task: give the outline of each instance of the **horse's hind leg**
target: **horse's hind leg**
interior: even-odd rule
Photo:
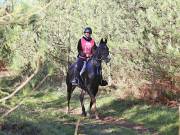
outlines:
[[[67,113],[70,113],[70,101],[72,93],[75,88],[75,86],[73,86],[69,83],[68,85],[67,83],[67,98],[68,104]]]
[[[83,103],[84,99],[84,95],[87,93],[83,90],[82,90],[79,98],[80,98],[81,105],[82,109],[82,115],[85,116],[86,116],[86,110],[85,112],[84,101]]]

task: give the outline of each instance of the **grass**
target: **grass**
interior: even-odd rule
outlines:
[[[178,109],[176,108],[169,108],[165,106],[159,105],[155,105],[157,106],[150,105],[140,100],[121,100],[115,99],[105,105],[101,106],[99,110],[100,110],[102,114],[108,116],[106,115],[117,117],[117,118],[121,117],[126,119],[131,122],[137,123],[141,123],[145,125],[147,127],[152,128],[158,131],[158,133],[162,134],[163,135],[178,135],[178,128],[179,124],[178,119],[179,119],[178,114]],[[105,99],[104,99],[105,101],[107,100]],[[108,112],[107,110],[108,107]]]
[[[4,119],[0,119],[3,126],[2,130],[0,131],[0,135],[35,135],[73,135],[74,133],[76,123],[79,118],[83,119],[79,128],[79,133],[83,134],[94,135],[109,135],[107,134],[118,135],[120,134],[125,135],[136,135],[138,134],[135,130],[117,125],[113,124],[99,123],[91,119],[83,118],[79,115],[67,115],[65,112],[67,102],[66,101],[66,92],[63,87],[59,90],[55,89],[47,89],[35,92],[25,99],[23,105]],[[159,134],[166,135],[178,135],[178,113],[177,108],[174,109],[163,106],[154,106],[146,104],[142,101],[136,100],[118,100],[111,92],[111,95],[107,94],[99,95],[97,99],[97,104],[98,110],[102,116],[112,116],[115,118],[125,118],[128,122],[140,123],[146,126],[144,127],[151,128],[157,130]],[[79,92],[74,92],[71,102],[71,108],[80,108],[79,97]],[[17,97],[12,100],[17,102],[18,98],[21,98],[28,93],[24,92],[17,98]],[[89,99],[86,99],[85,106],[88,107],[89,103]]]
[[[47,90],[42,92],[37,92],[25,100],[24,104],[14,112],[5,119],[4,118],[4,122],[5,128],[4,126],[3,133],[1,130],[1,134],[18,135],[51,135],[66,134],[71,134],[74,132],[75,126],[74,124],[77,120],[78,116],[72,116],[72,117],[58,110],[58,109],[66,107],[65,106],[65,99],[62,95],[58,95],[58,91]]]

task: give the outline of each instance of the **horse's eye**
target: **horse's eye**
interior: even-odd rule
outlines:
[[[106,50],[110,50],[109,49],[106,45],[105,48]]]

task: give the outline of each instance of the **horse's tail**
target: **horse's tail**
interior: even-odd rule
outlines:
[[[69,84],[69,74],[67,70],[66,77],[66,84]]]
[[[67,65],[66,74],[66,82],[68,82],[71,77],[72,71],[72,69],[73,63],[68,61]]]
[[[69,60],[68,63],[67,68],[69,69],[72,64]]]
[[[68,61],[67,64],[66,69],[66,73],[68,73],[72,64],[72,62]]]

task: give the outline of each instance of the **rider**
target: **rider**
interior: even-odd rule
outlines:
[[[72,81],[70,82],[74,85],[78,85],[80,81],[79,82],[80,78],[79,80],[80,76],[80,73],[84,64],[86,64],[87,59],[88,59],[94,54],[97,47],[95,41],[91,36],[92,32],[92,29],[90,27],[86,27],[84,30],[84,36],[80,39],[79,40],[77,48],[78,52],[77,65],[76,63],[75,71],[75,75]],[[107,81],[102,79],[101,66],[100,69],[100,85],[103,86],[107,85]]]

